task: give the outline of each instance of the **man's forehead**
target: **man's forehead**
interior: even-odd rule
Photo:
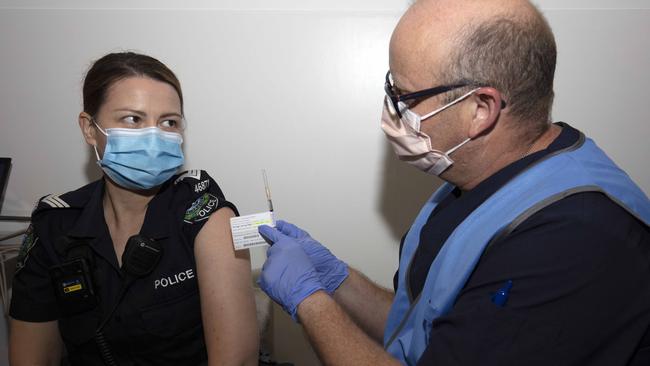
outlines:
[[[408,9],[401,18],[395,29],[391,38],[391,56],[395,53],[403,53],[403,49],[411,49],[418,48],[423,50],[427,48],[439,49],[443,46],[448,45],[460,34],[461,30],[471,24],[481,23],[489,19],[494,19],[500,17],[520,20],[526,17],[537,16],[535,7],[528,0],[419,0]]]
[[[403,89],[430,87],[440,73],[454,43],[454,34],[457,27],[445,16],[446,12],[435,10],[439,8],[435,1],[419,1],[406,12],[396,27],[391,38],[389,49],[389,65],[398,86]]]
[[[458,52],[459,40],[467,26],[480,23],[490,18],[503,17],[514,19],[534,13],[534,7],[526,0],[419,0],[409,8],[400,20],[392,35],[389,50],[389,65],[395,81],[399,88],[406,90],[428,87],[439,82],[440,77],[445,71],[450,57],[453,53]]]
[[[393,79],[399,88],[405,90],[417,90],[427,88],[436,83],[439,76],[443,71],[443,67],[450,53],[450,48],[449,41],[438,37],[430,33],[426,34],[422,33],[413,33],[408,30],[391,40],[389,56],[389,65]]]

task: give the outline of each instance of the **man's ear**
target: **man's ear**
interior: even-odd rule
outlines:
[[[475,108],[468,137],[473,139],[485,133],[493,128],[498,120],[500,114],[504,104],[499,91],[491,87],[481,87],[472,96],[475,103]]]
[[[81,112],[78,117],[78,121],[80,129],[85,140],[89,145],[93,146],[97,146],[98,142],[96,136],[97,130],[93,124],[91,116],[85,112]]]

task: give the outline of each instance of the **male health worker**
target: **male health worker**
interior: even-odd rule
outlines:
[[[271,244],[260,282],[263,289],[304,327],[322,362],[329,365],[650,365],[650,204],[645,194],[590,139],[567,123],[550,123],[556,55],[555,39],[545,18],[526,0],[419,0],[405,13],[394,31],[390,44],[390,70],[386,76],[384,109],[380,125],[400,159],[447,182],[425,203],[402,242],[393,292],[379,287],[337,258],[304,231],[291,224],[279,221],[276,228],[262,226],[259,231]],[[610,121],[615,132],[617,121]]]

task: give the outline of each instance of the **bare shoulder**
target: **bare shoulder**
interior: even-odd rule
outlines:
[[[230,218],[237,216],[234,211],[228,207],[224,207],[213,213],[197,235],[194,248],[195,254],[197,258],[197,262],[201,262],[202,257],[208,257],[215,261],[221,262],[236,259],[242,259],[249,260],[249,254],[247,250],[235,251],[233,246],[230,225]]]

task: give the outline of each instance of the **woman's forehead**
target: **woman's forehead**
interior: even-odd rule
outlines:
[[[174,87],[167,83],[146,77],[135,76],[122,79],[115,82],[110,86],[107,92],[103,107],[110,109],[122,108],[138,110],[155,109],[153,110],[163,109],[167,112],[175,112],[180,114],[181,110],[181,105],[180,98]]]

